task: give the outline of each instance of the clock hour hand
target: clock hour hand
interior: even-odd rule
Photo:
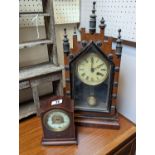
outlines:
[[[94,72],[93,63],[94,63],[94,59],[95,58],[91,57],[91,72]]]

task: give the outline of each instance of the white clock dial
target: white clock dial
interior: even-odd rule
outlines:
[[[44,123],[47,128],[52,131],[58,132],[66,130],[69,127],[70,123],[70,119],[68,115],[65,111],[59,109],[55,109],[53,110],[52,110],[46,113],[44,117]]]
[[[80,80],[84,83],[88,85],[97,85],[101,83],[106,80],[106,79],[108,75],[108,67],[105,61],[106,60],[101,59],[98,55],[94,53],[89,53],[91,54],[88,54],[79,61],[77,65],[77,74]]]

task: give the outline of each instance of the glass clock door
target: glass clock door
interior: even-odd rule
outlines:
[[[85,54],[77,59],[78,60],[74,62],[71,64],[72,76],[71,74],[72,88],[72,98],[74,98],[75,104],[75,109],[77,110],[94,111],[99,112],[108,111],[109,103],[110,105],[109,97],[111,93],[110,90],[111,86],[110,85],[112,78],[112,66],[108,61],[101,53],[93,51],[90,51]]]

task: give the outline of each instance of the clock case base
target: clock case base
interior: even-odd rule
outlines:
[[[75,123],[80,126],[96,127],[103,128],[116,129],[120,129],[120,126],[118,114],[117,109],[116,111],[115,107],[112,107],[110,112],[106,112],[102,113],[98,112],[80,111],[75,109]]]
[[[64,141],[63,139],[61,140],[56,139],[56,140],[51,139],[53,140],[50,139],[42,138],[42,143],[41,141],[42,145],[65,145],[78,144],[77,139],[70,139],[66,140],[66,138]]]
[[[103,128],[116,129],[120,129],[120,126],[119,119],[115,120],[111,119],[112,120],[106,120],[105,118],[101,119],[103,118],[98,119],[100,118],[82,118],[76,117],[75,119],[75,123],[80,126],[93,127]]]

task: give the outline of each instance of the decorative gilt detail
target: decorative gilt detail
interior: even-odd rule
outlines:
[[[119,72],[119,68],[120,69],[117,65],[115,68],[115,72]]]

